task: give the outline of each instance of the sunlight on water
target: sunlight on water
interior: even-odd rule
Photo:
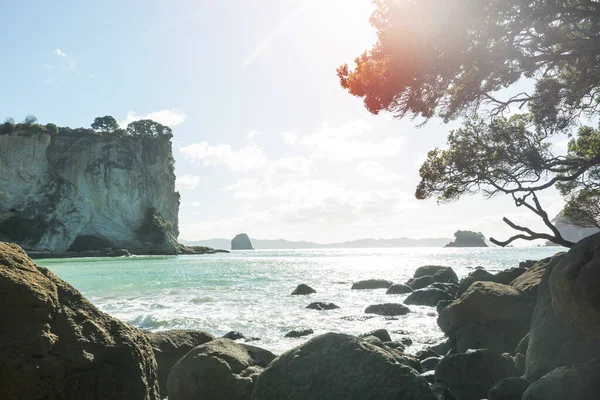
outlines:
[[[48,267],[79,290],[102,310],[130,324],[149,330],[184,329],[200,329],[219,336],[235,329],[249,336],[262,338],[257,345],[280,353],[308,339],[289,339],[282,336],[294,328],[311,328],[318,334],[332,331],[358,335],[379,328],[388,329],[395,340],[408,335],[415,344],[407,349],[413,352],[444,337],[436,325],[436,308],[411,306],[412,314],[392,319],[364,314],[367,305],[386,302],[402,302],[407,295],[386,295],[384,290],[349,290],[353,281],[372,278],[384,278],[400,284],[411,278],[416,267],[433,264],[453,267],[459,277],[463,277],[479,265],[493,272],[518,265],[519,261],[544,258],[557,252],[558,248],[460,249],[404,248],[400,249],[344,249],[235,252],[228,254],[169,257],[161,256],[142,256],[126,258],[39,260],[38,264]],[[306,309],[306,305],[314,301],[332,302],[341,307],[337,310],[317,311]],[[289,296],[299,283],[305,283],[316,289],[318,293],[308,296]]]

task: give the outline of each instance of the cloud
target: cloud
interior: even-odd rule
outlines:
[[[282,137],[284,144],[290,146],[294,146],[297,142],[298,138],[298,134],[294,131],[290,131],[282,133]]]
[[[187,190],[194,189],[199,185],[200,181],[200,177],[198,176],[193,175],[189,174],[185,174],[183,175],[177,176],[176,181],[176,189],[179,190]]]
[[[56,48],[55,50],[54,48],[54,54],[62,58],[67,61],[67,66],[63,67],[63,69],[67,69],[76,70],[77,66],[77,64],[75,58],[62,51],[60,48]]]
[[[261,133],[255,130],[251,130],[246,134],[246,138],[251,139],[252,139],[261,135]]]
[[[203,204],[201,202],[195,201],[197,202],[192,202],[190,205],[190,207],[197,208],[202,206]]]
[[[354,169],[358,174],[360,176],[370,181],[375,182],[391,182],[399,180],[401,176],[385,169],[382,165],[376,162],[372,161],[366,161],[357,165]]]
[[[161,124],[171,127],[179,125],[186,120],[186,113],[181,111],[165,109],[165,110],[156,111],[143,115],[137,115],[135,111],[129,111],[125,119],[119,123],[121,127],[125,127],[132,122],[145,119],[150,119]]]
[[[378,143],[373,142],[362,139],[362,136],[372,131],[372,125],[366,121],[362,120],[357,120],[334,127],[324,123],[319,131],[313,134],[304,136],[299,139],[298,143],[312,151],[312,158],[336,161],[350,161],[362,159],[392,157],[399,153],[406,140],[402,137],[389,137]]]
[[[201,162],[206,166],[224,165],[236,172],[245,172],[262,168],[268,163],[268,159],[263,153],[263,148],[253,143],[246,146],[238,150],[234,150],[230,145],[223,144],[215,146],[210,145],[208,142],[204,141],[186,146],[180,147],[179,150],[186,159],[192,162]]]
[[[284,32],[294,23],[297,18],[304,10],[304,6],[305,5],[301,4],[296,8],[284,18],[278,22],[276,26],[270,35],[261,43],[245,58],[241,65],[241,68],[244,69],[254,62],[271,44],[276,38]]]

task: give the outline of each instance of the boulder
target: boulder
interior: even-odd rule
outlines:
[[[496,352],[501,353],[505,352],[507,349],[506,343],[501,335],[484,326],[475,324],[469,324],[462,327],[456,331],[456,338],[457,352],[463,353],[470,349],[489,349]]]
[[[460,280],[459,286],[458,290],[456,294],[457,297],[461,296],[473,283],[478,282],[494,282],[494,274],[487,271],[481,267],[477,267],[474,271],[470,273],[464,278]]]
[[[582,364],[560,367],[555,369],[532,384],[524,393],[522,399],[525,400],[563,400],[567,399],[580,400],[597,400],[600,395],[600,362],[595,360]]]
[[[237,235],[232,239],[231,244],[231,250],[254,250],[251,243],[250,239],[247,234],[243,233]]]
[[[386,289],[390,287],[393,283],[389,281],[381,279],[370,279],[368,280],[364,280],[353,283],[351,289]]]
[[[405,345],[401,342],[395,341],[386,341],[382,343],[384,344],[384,345],[391,349],[397,350],[403,353],[404,353],[405,349]]]
[[[539,260],[527,260],[519,262],[519,266],[521,268],[528,269],[534,266]]]
[[[558,315],[568,321],[577,329],[588,336],[600,339],[600,233],[582,239],[566,253],[552,270],[549,280],[549,284],[552,295],[552,303]]]
[[[409,286],[404,284],[393,284],[387,289],[386,294],[403,294],[410,293],[414,290]]]
[[[439,315],[447,306],[453,302],[453,300],[442,300],[440,301],[439,301],[436,307],[436,310]]]
[[[257,377],[262,371],[276,356],[269,351],[252,346],[235,342],[229,339],[220,338],[194,348],[175,364],[168,378],[168,386],[169,400],[218,399],[246,400],[250,398]]]
[[[296,338],[310,335],[314,333],[313,329],[309,328],[305,329],[295,330],[293,330],[289,332],[284,336],[287,338]]]
[[[430,287],[435,288],[446,291],[448,293],[454,298],[455,297],[457,292],[458,292],[458,285],[453,283],[434,282]]]
[[[456,352],[456,341],[455,336],[452,336],[436,344],[429,347],[432,350],[438,354],[442,355],[446,355],[452,352]]]
[[[146,400],[159,398],[159,392],[156,363],[151,345],[145,333],[123,323],[100,311],[70,285],[45,268],[36,266],[19,246],[0,242],[0,291],[2,298],[0,305],[0,399],[133,399]]]
[[[149,333],[148,334],[154,353],[158,367],[158,377],[161,396],[167,396],[167,382],[168,376],[173,366],[184,356],[191,350],[197,346],[204,344],[215,339],[214,336],[205,332],[194,330],[170,330],[161,332]]]
[[[509,378],[502,379],[495,383],[493,387],[491,388],[488,396],[488,400],[521,400],[524,393],[531,383],[522,377],[511,377]]]
[[[449,390],[443,383],[435,381],[435,373],[433,376],[433,382],[430,381],[431,385],[430,388],[436,397],[437,400],[460,400],[455,397],[452,394]],[[428,372],[432,372],[434,371],[430,371]]]
[[[553,306],[549,283],[549,277],[556,264],[549,265],[540,281],[536,304],[531,323],[525,365],[525,377],[532,383],[559,366],[584,363],[593,358],[600,358],[600,340],[588,337],[557,316]]]
[[[314,302],[309,304],[306,308],[309,309],[317,310],[321,311],[324,310],[328,310],[339,309],[340,307],[333,303],[318,302]]]
[[[512,287],[492,282],[476,282],[457,300],[448,305],[439,315],[437,322],[441,329],[447,334],[453,334],[462,327],[469,324],[476,324],[485,326],[503,336],[509,348],[514,349],[523,336],[528,332],[535,301]]]
[[[278,357],[261,373],[256,382],[252,400],[293,399],[333,399],[338,398],[363,399],[437,400],[432,393],[427,382],[412,368],[399,363],[397,353],[373,345],[353,336],[334,333],[329,333],[316,337]]]
[[[421,361],[420,364],[423,371],[429,371],[434,370],[441,359],[440,357],[430,357]]]
[[[414,278],[409,280],[406,284],[414,290],[416,290],[424,288],[428,286],[429,286],[435,282],[433,277],[431,276],[422,276],[424,277]]]
[[[370,314],[374,314],[386,316],[396,316],[405,315],[409,313],[410,309],[402,304],[394,303],[385,303],[381,304],[377,304],[368,306],[365,310],[365,313]]]
[[[525,273],[528,269],[517,267],[519,268],[510,268],[499,272],[494,275],[494,282],[509,285],[516,279]]]
[[[430,287],[428,288],[420,289],[415,291],[408,295],[406,299],[404,300],[404,304],[411,305],[417,305],[435,307],[439,301],[452,300],[453,296],[442,290],[435,288]]]
[[[436,272],[433,276],[434,282],[443,283],[452,283],[456,282],[457,283],[459,282],[458,277],[454,270],[453,269],[449,267],[445,267],[444,269],[441,269]]]
[[[378,329],[367,333],[360,336],[361,337],[373,336],[378,338],[383,342],[390,342],[392,341],[391,337],[389,333],[386,329]]]
[[[505,378],[515,376],[516,372],[511,362],[498,353],[485,349],[481,349],[472,351],[445,356],[437,365],[435,369],[435,376],[437,380],[442,382],[450,391],[453,395],[462,400],[479,400],[485,398],[496,381]]]
[[[316,290],[309,286],[305,284],[299,284],[296,288],[291,294],[292,295],[307,295],[315,293],[317,293]]]
[[[407,346],[411,346],[413,343],[412,339],[409,337],[404,337],[400,339],[400,341],[403,345]]]
[[[245,335],[240,332],[236,331],[231,331],[222,336],[226,339],[235,340],[246,339]]]
[[[451,269],[450,267],[442,266],[430,265],[426,265],[428,266],[422,266],[416,269],[413,275],[413,278],[419,278],[425,276],[432,276],[436,274],[437,272],[446,270]]]
[[[422,373],[421,374],[422,377],[427,380],[427,382],[433,385],[435,382],[435,372],[434,370],[430,370]],[[433,387],[429,387],[433,390],[432,391],[434,390]],[[445,400],[442,396],[441,400]],[[435,396],[435,391],[434,394]]]
[[[432,349],[428,347],[422,350],[418,351],[415,353],[415,357],[420,361],[422,361],[428,358],[439,358],[440,354],[436,352]]]
[[[511,282],[510,285],[520,291],[532,297],[537,297],[538,286],[545,271],[550,265],[554,265],[561,260],[565,253],[559,253],[551,257],[546,258],[537,262],[523,274]]]

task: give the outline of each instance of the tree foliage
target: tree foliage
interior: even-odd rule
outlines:
[[[119,129],[119,125],[113,116],[105,116],[103,117],[96,117],[91,125],[92,129],[103,132],[112,132]]]
[[[567,154],[555,154],[551,141],[557,135],[570,135],[581,116],[596,115],[600,104],[600,70],[597,66],[600,55],[600,2],[586,0],[503,0],[491,1],[469,0],[373,0],[376,7],[370,21],[377,31],[378,39],[373,48],[356,58],[353,69],[344,64],[337,70],[341,85],[352,94],[362,98],[368,110],[375,114],[386,110],[398,118],[419,117],[426,121],[435,116],[447,121],[463,119],[463,125],[449,134],[447,149],[432,149],[420,170],[421,179],[416,192],[417,199],[436,197],[442,202],[456,200],[464,195],[482,192],[489,197],[501,193],[512,196],[516,206],[528,208],[543,220],[552,234],[534,232],[505,218],[507,224],[521,233],[505,241],[489,240],[504,246],[516,239],[545,239],[567,246],[573,245],[561,236],[542,207],[537,192],[556,186],[567,199],[566,215],[571,221],[588,226],[598,219],[600,148],[597,129],[582,126],[571,141]],[[506,89],[524,78],[533,79],[533,92],[510,95]],[[504,116],[509,112],[522,112],[509,118]]]
[[[37,117],[33,116],[35,115],[28,114],[23,121],[23,124],[28,125],[32,125],[36,123],[37,121]]]
[[[172,132],[171,128],[154,121],[148,119],[144,120],[140,120],[130,123],[127,127],[127,132],[132,135],[143,136],[162,136],[167,135],[171,136]]]

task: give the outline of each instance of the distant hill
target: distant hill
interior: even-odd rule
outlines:
[[[302,241],[290,241],[282,239],[270,240],[263,240],[251,238],[253,248],[266,250],[279,249],[308,249],[331,248],[383,248],[406,247],[442,247],[452,240],[448,238],[438,238],[416,239],[405,238],[389,239],[362,239],[344,242],[324,244]],[[182,244],[190,246],[205,246],[217,249],[229,249],[231,245],[230,239],[215,238],[217,239],[212,239],[196,241],[181,240]]]

